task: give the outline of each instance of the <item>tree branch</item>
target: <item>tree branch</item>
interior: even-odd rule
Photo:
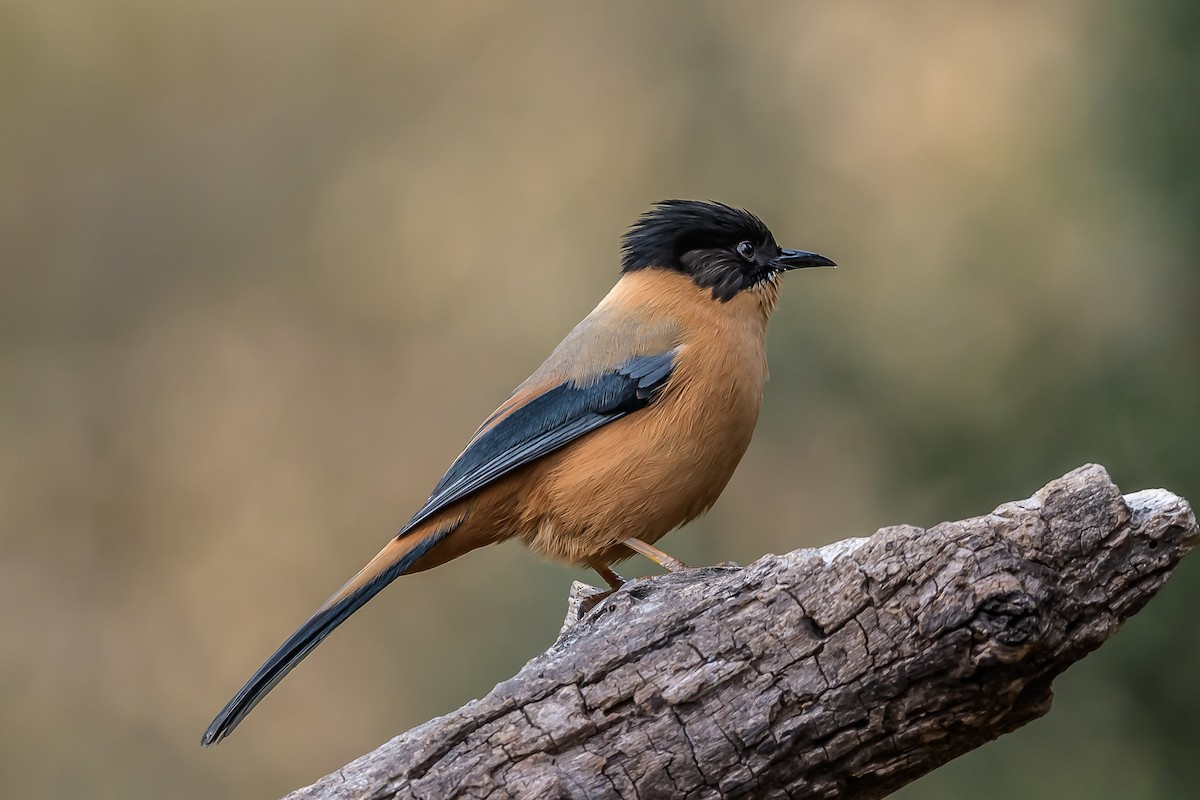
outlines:
[[[1048,485],[1028,500],[1005,504],[990,514],[925,530],[909,526],[884,527],[873,536],[761,559],[746,568],[714,567],[632,581],[565,630],[553,646],[483,698],[407,732],[322,780],[289,796],[289,800],[345,798],[870,798],[882,797],[945,762],[1049,711],[1052,678],[1105,641],[1160,588],[1176,564],[1200,539],[1195,517],[1185,500],[1159,489],[1122,496],[1103,468],[1090,464]]]

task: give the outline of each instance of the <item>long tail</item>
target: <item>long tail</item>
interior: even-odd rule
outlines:
[[[332,597],[290,637],[285,641],[217,715],[202,737],[201,746],[208,746],[217,743],[229,734],[269,691],[338,626],[396,578],[407,571],[455,528],[455,524],[442,527],[424,536],[414,533],[392,539],[364,568]]]

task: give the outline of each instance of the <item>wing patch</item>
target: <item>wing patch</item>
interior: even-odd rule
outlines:
[[[633,357],[585,386],[569,380],[533,397],[476,438],[458,458],[439,482],[427,502],[400,533],[404,533],[444,508],[522,466],[562,447],[589,432],[649,405],[672,374],[679,347],[664,353]]]

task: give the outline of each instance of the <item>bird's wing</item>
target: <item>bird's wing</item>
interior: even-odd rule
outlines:
[[[656,354],[633,356],[584,384],[571,379],[538,387],[524,386],[485,423],[436,486],[427,502],[401,531],[402,535],[453,503],[484,487],[521,466],[553,452],[593,430],[647,406],[671,376],[680,347]]]

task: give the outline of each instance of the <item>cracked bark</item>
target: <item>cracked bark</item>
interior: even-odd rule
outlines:
[[[576,583],[567,622],[556,644],[481,699],[403,734],[313,785],[289,795],[289,800],[352,798],[880,798],[945,762],[1049,711],[1053,678],[1106,640],[1159,589],[1177,563],[1200,539],[1195,517],[1186,501],[1161,489],[1122,496],[1103,468],[1089,464],[1048,485],[1030,499],[1005,504],[986,516],[931,527],[888,526],[872,536],[761,559],[748,567],[712,567],[631,582],[579,619],[582,601],[597,590]]]

